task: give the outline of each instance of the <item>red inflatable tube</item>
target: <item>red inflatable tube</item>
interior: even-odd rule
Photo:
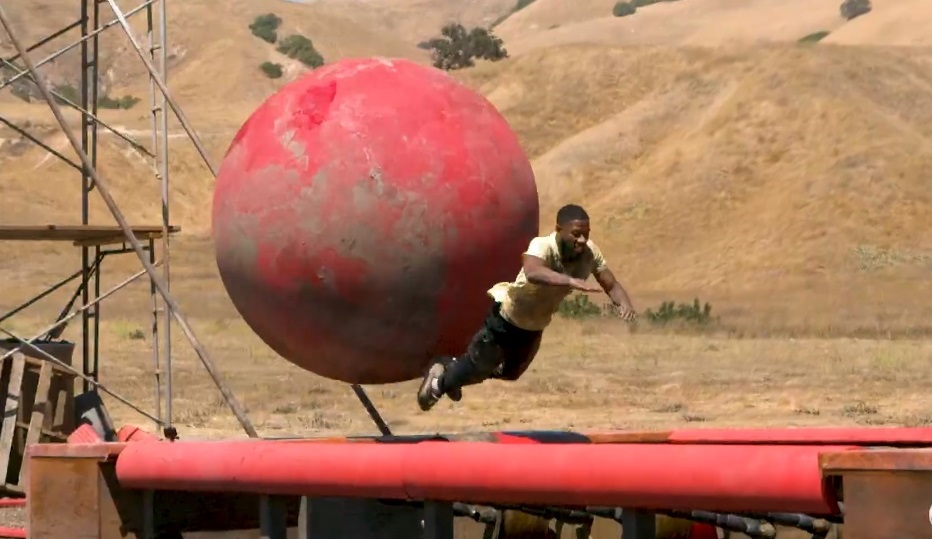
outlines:
[[[27,539],[27,534],[25,528],[0,527],[0,538],[21,539]]]
[[[835,428],[807,428],[754,428],[732,429],[685,429],[672,431],[666,440],[671,443],[696,444],[700,443],[715,444],[795,444],[818,445],[911,446],[932,446],[932,428],[875,427]]]
[[[820,452],[848,450],[853,447],[629,444],[503,444],[472,442],[426,442],[415,444],[291,444],[267,441],[241,442],[188,442],[129,444],[118,457],[116,471],[120,483],[127,488],[200,491],[234,491],[289,495],[367,497],[483,503],[583,506],[587,505],[740,512],[797,512],[822,515],[838,513],[833,494],[826,489],[818,463]]]

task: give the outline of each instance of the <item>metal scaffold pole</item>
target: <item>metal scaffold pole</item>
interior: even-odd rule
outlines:
[[[170,273],[170,236],[167,232],[170,223],[169,200],[168,121],[166,94],[160,92],[158,105],[160,118],[161,153],[159,155],[159,166],[162,208],[163,246],[163,277],[169,290],[171,286]],[[173,430],[172,397],[172,375],[171,344],[172,314],[170,305],[165,304],[164,323],[164,337],[166,358],[165,367],[165,422],[167,429]],[[159,5],[159,27],[158,31],[159,53],[159,73],[163,80],[167,81],[167,0],[160,0]]]
[[[96,121],[98,98],[98,48],[99,42],[97,30],[99,17],[99,4],[94,0],[81,0],[81,10],[80,23],[82,40],[80,48],[81,54],[81,71],[80,104],[82,109],[89,112],[92,116],[81,113],[81,150],[88,154],[91,166],[97,167],[97,138],[98,130]],[[82,311],[82,345],[83,373],[92,379],[97,380],[99,321],[99,309],[96,303],[93,308]],[[86,306],[99,295],[99,273],[91,270],[91,246],[81,246],[82,279],[84,284],[81,294],[82,305]],[[89,195],[94,188],[88,167],[82,167],[81,202],[81,225],[90,225]],[[83,391],[96,391],[95,387],[86,380],[82,380]]]
[[[171,286],[170,271],[170,238],[167,232],[170,222],[169,199],[168,120],[165,95],[159,91],[154,78],[150,73],[149,79],[151,120],[151,140],[154,151],[153,168],[160,185],[161,201],[162,235],[162,276],[169,291]],[[167,431],[172,431],[172,387],[171,334],[172,318],[171,307],[158,299],[157,290],[152,285],[153,315],[152,329],[155,382],[155,395],[157,414]],[[151,3],[147,8],[147,34],[149,42],[149,57],[164,82],[167,78],[167,17],[166,0],[157,0],[157,11]],[[158,316],[164,314],[160,336]],[[161,345],[165,357],[160,356],[159,349]]]

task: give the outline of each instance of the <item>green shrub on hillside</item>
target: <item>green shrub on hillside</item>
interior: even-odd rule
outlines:
[[[267,77],[273,79],[277,79],[283,76],[283,68],[281,64],[266,61],[260,64],[260,68]]]
[[[537,0],[517,0],[516,4],[512,12],[517,12],[531,4]]]
[[[707,301],[702,307],[697,297],[692,304],[681,303],[677,306],[674,301],[663,302],[656,311],[647,308],[644,314],[644,318],[649,322],[655,325],[666,325],[675,322],[683,322],[693,325],[703,326],[712,321],[711,313],[712,307]]]
[[[847,20],[850,20],[867,13],[872,10],[872,5],[870,0],[846,0],[839,6],[840,13],[843,18]]]
[[[275,43],[277,39],[277,30],[282,21],[281,18],[271,13],[267,13],[256,17],[249,27],[253,35],[269,43]]]
[[[623,1],[618,1],[614,6],[612,12],[615,17],[622,17],[635,14],[637,8],[631,3]]]
[[[817,43],[826,37],[831,33],[828,31],[819,31],[805,36],[799,39],[798,43],[804,44],[809,43]]]
[[[476,58],[497,61],[508,57],[507,50],[503,47],[503,41],[486,28],[476,27],[468,32],[462,24],[452,23],[441,28],[441,37],[431,39],[426,43],[431,53],[433,65],[439,69],[450,70],[459,69],[473,66]]]
[[[311,40],[304,36],[299,34],[293,34],[281,40],[277,48],[279,52],[293,59],[295,59],[312,68],[318,67],[324,64],[324,59],[320,53],[316,50]]]
[[[53,85],[53,90],[57,95],[53,94],[53,98],[60,104],[67,104],[69,101],[74,104],[80,106],[81,104],[81,92],[76,86],[67,83]],[[140,99],[130,95],[126,95],[116,99],[106,95],[98,95],[97,104],[99,108],[108,109],[130,109],[138,103]]]
[[[81,105],[81,92],[71,84],[65,83],[56,85],[53,88],[54,92],[59,95],[53,97],[58,103],[65,104],[67,100],[77,105]]]
[[[591,301],[587,295],[583,294],[572,294],[563,300],[558,309],[558,314],[565,318],[584,318],[596,316],[600,316],[603,311],[599,306]]]
[[[100,108],[111,109],[130,109],[140,101],[140,99],[136,97],[128,95],[124,95],[123,97],[115,99],[105,95],[106,96],[99,97],[98,101],[98,105]]]

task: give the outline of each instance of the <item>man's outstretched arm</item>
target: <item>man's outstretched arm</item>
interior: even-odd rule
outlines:
[[[547,267],[542,259],[536,256],[526,253],[523,258],[523,270],[528,281],[535,284],[558,286],[567,286],[579,291],[588,292],[594,292],[599,289],[592,286],[579,279],[575,279],[567,275],[552,270]]]
[[[599,284],[614,304],[621,309],[621,314],[627,318],[635,313],[632,303],[628,294],[622,285],[617,279],[609,268],[606,265],[603,269],[593,272],[596,279]]]

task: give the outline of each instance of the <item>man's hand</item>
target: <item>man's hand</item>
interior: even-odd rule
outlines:
[[[629,323],[637,322],[638,314],[631,305],[622,303],[618,305],[612,305],[611,312],[616,316]]]
[[[626,322],[635,322],[637,319],[637,314],[633,307],[630,305],[621,304],[623,305],[617,305],[615,310],[620,318]]]
[[[571,278],[568,283],[571,288],[583,292],[601,292],[602,288],[598,286],[592,285],[587,284],[584,280],[573,278]]]

